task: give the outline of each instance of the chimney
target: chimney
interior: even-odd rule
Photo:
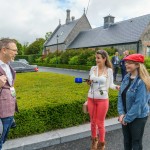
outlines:
[[[67,12],[66,23],[67,25],[70,21],[70,10],[68,9],[65,11]]]
[[[75,19],[75,17],[74,16],[71,17],[72,19],[73,22]]]
[[[104,18],[104,29],[109,28],[109,26],[112,26],[110,25],[114,24],[114,18],[116,18],[110,15],[109,15],[105,17]]]

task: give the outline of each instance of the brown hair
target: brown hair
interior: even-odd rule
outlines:
[[[0,42],[0,50],[3,48],[8,47],[10,43],[15,43],[16,45],[16,41],[14,39],[4,38],[5,39],[1,39]]]
[[[109,58],[109,57],[108,53],[104,50],[99,50],[95,53],[98,54],[100,54],[104,60],[104,58],[106,58],[106,62],[105,63],[106,67],[111,68],[112,68],[112,64]]]

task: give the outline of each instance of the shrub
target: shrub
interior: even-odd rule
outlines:
[[[150,57],[146,57],[145,59],[145,63],[144,63],[146,67],[146,68],[150,69]]]
[[[40,66],[53,67],[59,68],[63,68],[67,69],[65,68],[70,69],[83,70],[88,70],[89,71],[91,67],[92,66],[80,65],[75,65],[61,64],[54,64],[40,63],[33,63],[36,65]]]
[[[117,50],[115,48],[111,48],[107,47],[109,48],[104,48],[105,52],[106,50],[109,56],[110,56],[114,55]]]
[[[76,50],[67,50],[65,51],[61,54],[60,63],[64,64],[68,64],[69,61],[71,57],[75,56],[80,52]]]
[[[42,57],[40,57],[36,59],[35,62],[38,63],[42,63],[43,61]]]
[[[69,65],[78,65],[79,63],[78,56],[72,56],[74,57],[70,58],[69,63]]]
[[[65,75],[50,73],[27,73],[23,74],[17,74],[15,86],[17,93],[17,99],[19,107],[20,112],[15,115],[15,119],[18,126],[9,133],[9,138],[14,138],[31,135],[32,134],[40,133],[57,129],[69,127],[87,122],[89,119],[88,115],[82,114],[82,105],[85,101],[87,96],[88,88],[89,88],[85,83],[81,84],[74,84],[74,77],[69,76]],[[108,117],[117,116],[116,104],[117,102],[117,92],[110,91],[110,108],[108,113]]]
[[[90,66],[94,66],[95,64],[95,55],[93,55],[87,58],[87,60],[86,65]]]
[[[78,55],[78,60],[80,65],[86,65],[87,63],[87,59],[93,55],[95,56],[95,51],[91,50],[81,50],[81,52],[79,56]],[[94,58],[94,60],[95,60],[95,59]]]
[[[54,57],[49,60],[49,63],[52,64],[59,64],[60,62],[60,56],[58,57]]]
[[[43,55],[34,54],[32,55],[17,55],[15,59],[16,60],[21,59],[25,59],[31,64],[37,61],[35,60]]]
[[[28,55],[17,55],[15,58],[15,60],[22,59],[27,59],[25,60],[30,61],[28,59]]]
[[[43,63],[47,64],[49,61],[49,57],[45,57],[43,60]]]

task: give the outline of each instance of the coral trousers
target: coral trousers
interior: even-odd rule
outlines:
[[[101,142],[105,142],[105,120],[106,116],[109,106],[109,100],[107,99],[96,99],[88,98],[88,111],[90,116],[91,128],[91,133],[93,138],[98,136],[97,135],[99,134],[99,141]],[[97,131],[98,128],[98,133]]]

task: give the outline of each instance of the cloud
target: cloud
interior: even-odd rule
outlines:
[[[20,43],[33,42],[37,38],[44,37],[47,31],[54,31],[59,22],[60,18],[63,25],[65,23],[66,15],[66,9],[71,9],[71,16],[75,16],[76,19],[82,16],[84,8],[87,8],[88,0],[26,0],[22,1],[18,0],[0,0],[1,5],[0,6],[1,13],[0,14],[0,37],[8,37],[17,39]],[[131,18],[147,14],[149,13],[149,9],[150,1],[146,0],[140,1],[142,0],[133,1],[125,0],[127,1],[113,0],[104,0],[106,1],[98,0],[90,0],[90,3],[88,11],[87,16],[92,26],[95,27],[103,25],[103,17],[109,14],[115,16],[115,21],[120,21]]]

